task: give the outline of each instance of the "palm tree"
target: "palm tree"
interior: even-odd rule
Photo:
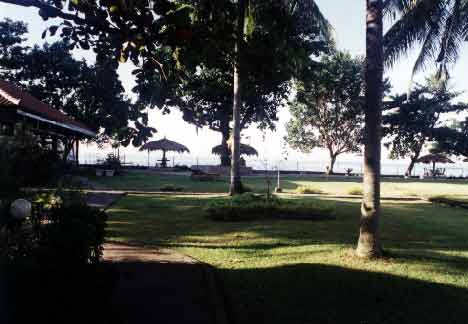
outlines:
[[[233,137],[231,163],[230,195],[241,193],[242,189],[239,164],[240,158],[240,113],[242,102],[241,84],[242,80],[242,76],[246,73],[242,68],[241,59],[245,37],[245,31],[252,32],[251,28],[253,27],[252,12],[256,10],[254,4],[260,4],[262,0],[237,0],[237,18],[234,60],[234,72],[233,93],[234,97],[233,104]],[[322,37],[330,41],[331,37],[331,27],[328,21],[324,17],[314,0],[282,0],[281,4],[285,10],[291,15],[301,12],[301,21],[296,22],[298,30],[302,28],[301,24],[306,24],[313,25],[321,31]],[[267,0],[263,2],[263,7],[274,5],[278,5],[276,1]],[[248,6],[249,15],[247,18],[247,7]]]
[[[457,61],[462,44],[467,40],[468,32],[468,0],[386,0],[386,12],[395,17],[399,17],[385,35],[384,40],[386,65],[391,66],[400,58],[406,54],[417,45],[422,45],[413,69],[413,74],[425,69],[428,63],[437,63],[439,67],[439,77],[448,75],[449,68]]]
[[[364,166],[363,193],[363,199],[361,209],[360,234],[356,251],[357,255],[361,257],[379,257],[382,253],[378,231],[378,227],[381,210],[380,205],[380,171],[381,149],[381,130],[382,108],[383,84],[383,0],[367,0],[366,41],[366,69],[365,80],[366,84],[365,131]]]
[[[231,168],[230,195],[241,194],[242,188],[240,173],[240,114],[242,102],[241,87],[241,54],[244,35],[245,13],[245,0],[238,0],[238,16],[235,49],[233,91],[234,98],[233,103],[233,139],[231,159]]]

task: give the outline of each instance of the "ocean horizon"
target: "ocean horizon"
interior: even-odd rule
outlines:
[[[267,157],[263,156],[255,157],[245,157],[246,165],[256,170],[277,170],[278,166],[280,170],[289,171],[300,171],[325,172],[328,160],[321,158],[316,158],[311,154],[309,158],[295,159],[293,158],[280,160],[278,157]],[[168,166],[183,165],[190,167],[200,165],[219,165],[220,161],[218,157],[213,155],[207,156],[197,156],[190,154],[172,154],[166,154],[169,161]],[[408,160],[394,160],[382,159],[382,175],[404,175],[409,164]],[[356,157],[352,158],[346,157],[336,161],[334,171],[340,173],[344,173],[349,168],[353,170],[352,173],[362,174],[362,158]],[[464,163],[460,160],[454,159],[455,164],[437,164],[436,168],[445,169],[445,176],[462,177],[468,176],[468,163]],[[140,166],[148,166],[148,156],[146,152],[125,152],[120,154],[121,161],[127,165]],[[85,164],[94,164],[99,163],[104,160],[109,152],[91,152],[80,152],[80,163]],[[419,176],[425,174],[425,169],[432,169],[432,165],[424,164],[416,164],[412,174],[414,176]],[[150,155],[149,165],[154,167],[161,157],[161,152],[152,152]]]

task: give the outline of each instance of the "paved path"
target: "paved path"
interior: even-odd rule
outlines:
[[[96,191],[90,192],[92,191],[88,191],[87,193],[86,191],[86,203],[90,206],[95,207],[101,209],[106,209],[108,208],[126,194],[125,192],[121,192],[115,191],[117,192]]]
[[[112,318],[116,319],[116,324],[144,324],[148,323],[169,324],[227,324],[227,318],[224,309],[224,304],[218,289],[212,268],[187,256],[168,249],[151,249],[120,244],[106,243],[104,246],[103,261],[116,275],[116,281],[111,301],[112,310]],[[105,210],[125,194],[120,192],[89,191],[86,197],[88,204]]]
[[[107,243],[104,249],[104,261],[117,273],[118,278],[111,302],[115,318],[119,319],[119,324],[134,324],[156,323],[163,324],[167,323],[194,324],[227,323],[223,307],[213,282],[213,276],[208,267],[189,257],[167,249],[152,249]]]

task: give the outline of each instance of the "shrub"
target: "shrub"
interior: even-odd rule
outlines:
[[[77,264],[97,263],[102,253],[102,246],[104,241],[106,222],[107,217],[104,212],[81,203],[74,203],[52,208],[50,214],[51,223],[42,227],[40,232],[39,249],[40,258],[44,258],[48,262],[53,262],[56,257],[59,262],[73,264]]]
[[[429,197],[428,198],[429,201],[435,204],[442,204],[447,205],[451,207],[458,207],[468,209],[468,201],[454,198],[442,195],[437,195]]]
[[[121,168],[122,170],[121,162],[119,157],[112,153],[108,154],[106,159],[104,163],[104,168],[107,169],[114,170],[117,175],[121,174]]]
[[[253,188],[251,188],[251,187],[247,185],[242,182],[241,183],[241,193],[249,193],[253,192]]]
[[[212,219],[218,221],[243,221],[269,219],[290,219],[317,220],[330,219],[333,215],[333,209],[332,205],[321,201],[297,202],[284,200],[274,197],[267,200],[264,196],[251,194],[242,194],[226,200],[222,200],[211,203],[206,209],[207,216]]]
[[[19,195],[20,188],[31,186],[45,186],[51,184],[55,184],[65,171],[65,164],[61,158],[57,154],[50,150],[40,147],[35,139],[30,135],[26,134],[23,136],[19,136],[13,140],[0,139],[0,177],[1,181],[0,192],[0,198],[13,198]]]
[[[161,187],[160,186],[160,191],[167,192],[179,192],[184,191],[185,188],[182,186],[178,186],[171,184],[166,184]]]
[[[38,322],[43,323],[102,323],[111,322],[107,310],[114,278],[104,265],[98,263],[102,250],[106,217],[103,212],[89,207],[78,200],[69,200],[54,194],[37,195],[33,205],[35,208],[29,224],[18,226],[6,215],[8,222],[0,226],[0,264],[3,274],[7,279],[10,317],[14,323]],[[7,214],[9,209],[4,207],[2,214]]]
[[[352,195],[363,195],[363,191],[362,188],[358,187],[353,187],[347,190],[347,194]]]
[[[324,193],[321,189],[315,188],[308,186],[300,186],[296,188],[295,192],[298,194],[322,194]]]

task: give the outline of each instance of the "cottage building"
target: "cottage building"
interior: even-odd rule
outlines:
[[[48,146],[58,152],[62,152],[67,159],[70,152],[78,164],[78,158],[79,142],[97,136],[96,132],[83,123],[74,119],[42,102],[30,94],[19,87],[7,81],[0,80],[0,136],[14,136],[18,126],[22,127],[37,136],[43,145]]]

